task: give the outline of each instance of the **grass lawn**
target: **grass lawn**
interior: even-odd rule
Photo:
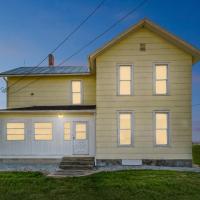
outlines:
[[[200,165],[200,145],[193,145],[192,152],[193,150],[193,162],[196,164]]]
[[[17,172],[13,172],[0,173],[0,200],[49,200],[53,199],[58,200],[70,199],[75,200],[99,200],[116,199],[120,200],[127,199],[145,200],[149,199],[156,200],[164,199],[177,200],[179,199],[184,200],[200,199],[200,174],[196,173],[168,171],[134,170],[129,171],[109,172],[100,173],[85,177],[65,178],[56,179],[47,177],[39,173]]]

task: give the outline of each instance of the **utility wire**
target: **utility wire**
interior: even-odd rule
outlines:
[[[147,2],[149,0],[144,0],[133,9],[125,15],[119,19],[119,20],[114,23],[104,31],[100,34],[98,35],[89,42],[83,46],[71,55],[62,61],[58,66],[60,66],[67,62],[69,60],[73,57],[80,53],[82,51],[93,43],[98,39],[107,33],[121,22],[124,20],[128,17],[135,12]]]
[[[99,38],[106,34],[108,32],[128,17],[135,12],[147,2],[149,0],[144,0],[139,4],[138,4],[135,8],[130,11],[125,15],[118,20],[108,28],[100,34],[93,39],[88,43],[82,47],[77,51],[70,56],[59,64],[58,66],[60,66],[73,57],[78,54],[94,42]],[[18,92],[22,90],[42,78],[43,77],[39,77],[25,85],[17,90],[9,94],[13,94]]]
[[[104,3],[107,0],[102,0],[92,12],[82,21],[81,22],[79,25],[68,34],[66,36],[51,52],[38,63],[35,67],[39,67],[48,57],[49,54],[52,54],[56,52],[66,41],[70,39],[70,37],[78,31],[81,27],[82,26],[91,18]],[[6,88],[5,89],[5,90],[10,88],[19,82],[32,72],[34,69],[34,68],[31,70],[27,72],[29,73],[27,73],[19,79],[12,84]]]

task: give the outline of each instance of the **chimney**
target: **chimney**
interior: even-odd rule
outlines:
[[[54,58],[53,54],[49,54],[48,57],[49,67],[53,67],[54,65]]]

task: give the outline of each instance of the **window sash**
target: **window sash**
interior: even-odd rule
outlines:
[[[154,91],[156,95],[167,95],[168,93],[168,64],[155,64],[154,69]],[[157,77],[157,71],[158,66],[159,67],[163,67],[164,66],[166,67],[166,71],[162,74],[160,75],[158,75],[158,76],[162,76],[161,77]],[[163,76],[165,75],[162,75],[164,74],[167,76],[165,77]]]
[[[34,136],[35,140],[52,140],[52,136],[53,126],[51,122],[38,122],[34,123]]]
[[[124,95],[131,96],[133,93],[133,85],[132,87],[133,79],[133,66],[131,65],[119,65],[118,68],[118,78],[117,83],[118,81],[118,87],[117,91],[118,95],[122,96]],[[123,71],[123,67],[124,69],[128,68],[127,69],[129,68],[129,72],[125,71]]]
[[[133,141],[133,113],[131,112],[119,112],[118,115],[118,145],[123,146],[128,146],[132,145]],[[124,119],[120,117],[123,115],[129,115],[129,117]],[[126,124],[121,124],[124,123]]]
[[[169,145],[169,112],[156,112],[155,115],[155,144],[159,146],[165,146]],[[157,116],[160,115],[165,115],[165,119],[163,119],[167,121],[160,120],[157,120]],[[158,122],[159,121],[161,122],[159,123],[164,123],[164,125],[157,124]]]
[[[71,90],[72,94],[71,92],[72,98],[72,104],[81,104],[82,102],[82,81],[76,80],[75,80],[71,82]],[[79,84],[79,88],[74,88],[74,84],[75,86],[78,82]]]
[[[9,121],[6,125],[6,137],[8,141],[17,141],[24,140],[25,138],[25,130],[24,126],[25,127],[24,123],[10,122]]]

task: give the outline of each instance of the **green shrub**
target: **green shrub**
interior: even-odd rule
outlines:
[[[200,145],[193,145],[192,152],[193,150],[193,160],[194,164],[196,164],[200,165]]]

